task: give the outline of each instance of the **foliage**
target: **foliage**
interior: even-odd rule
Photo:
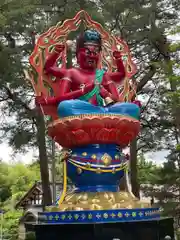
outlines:
[[[159,178],[159,173],[162,167],[158,166],[151,161],[147,161],[143,155],[141,154],[138,159],[138,180],[140,185],[143,184],[152,184],[156,183]]]
[[[158,191],[154,191],[154,196],[159,200],[167,215],[171,215],[175,216],[178,208],[179,210],[180,188],[179,190],[180,182],[180,177],[179,179],[180,171],[180,151],[179,147],[180,137],[180,96],[179,92],[180,82],[180,76],[178,68],[178,64],[180,55],[179,44],[175,42],[175,43],[170,44],[169,48],[170,50],[170,58],[166,61],[165,70],[166,84],[165,91],[160,94],[161,107],[160,105],[161,114],[159,114],[159,129],[157,133],[161,131],[161,135],[158,140],[163,141],[164,149],[168,149],[169,153],[167,159],[159,173],[159,179],[157,182],[162,188]]]
[[[26,239],[24,240],[35,240],[36,239],[35,234],[34,232],[28,232],[26,235]]]
[[[19,222],[20,218],[23,214],[23,212],[18,210],[13,209],[18,200],[19,201],[30,188],[34,185],[35,181],[40,179],[40,175],[39,164],[35,163],[29,165],[25,165],[21,163],[12,164],[8,164],[0,161],[0,184],[1,188],[0,193],[0,201],[1,209],[4,211],[3,218],[0,219],[0,223],[3,227],[3,239],[9,239],[14,240],[18,239],[17,234],[18,236]]]
[[[19,220],[22,215],[22,213],[21,211],[11,210],[4,213],[3,216],[0,221],[0,224],[2,224],[3,232],[2,231],[3,237],[3,239],[17,240],[18,238]]]
[[[20,199],[30,188],[34,183],[35,181],[40,179],[40,174],[39,165],[27,166],[21,163],[13,164],[12,165],[2,162],[0,164],[0,182],[1,190],[0,194],[1,204],[5,202],[10,204],[14,203]]]
[[[9,168],[8,170],[8,165],[2,162],[0,164],[0,174],[1,172],[0,177],[0,201],[3,202],[10,198],[11,194],[11,191],[9,183],[7,177],[8,179]]]

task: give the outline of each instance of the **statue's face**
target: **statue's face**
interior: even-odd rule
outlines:
[[[82,69],[89,70],[94,70],[98,67],[97,66],[100,56],[100,52],[99,47],[95,45],[92,45],[88,44],[90,45],[85,45],[85,47],[84,48],[80,48],[77,55],[77,59],[79,64]]]

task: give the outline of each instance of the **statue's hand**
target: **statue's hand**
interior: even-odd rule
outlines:
[[[57,44],[56,46],[55,44],[54,52],[59,53],[59,54],[64,51],[65,47],[63,44]]]
[[[84,94],[85,94],[93,90],[94,86],[95,86],[94,83],[92,83],[87,85],[82,89],[82,90]]]
[[[113,57],[116,59],[120,59],[121,57],[121,52],[116,50],[116,51],[113,52]]]
[[[40,96],[36,96],[35,98],[35,102],[36,106],[43,105],[47,105],[47,99],[42,95]]]
[[[137,104],[135,105],[139,106],[140,109],[142,106],[141,102],[139,100],[135,100],[131,103]]]

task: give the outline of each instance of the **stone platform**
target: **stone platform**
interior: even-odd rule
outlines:
[[[173,224],[173,219],[169,218],[159,219],[159,218],[148,220],[130,221],[126,221],[123,217],[121,222],[108,222],[106,219],[106,223],[103,219],[99,219],[99,223],[91,223],[61,224],[53,220],[51,223],[42,223],[34,224],[34,230],[36,234],[36,240],[75,240],[73,239],[82,240],[145,240],[161,240],[165,239],[168,235],[172,240],[174,239]]]

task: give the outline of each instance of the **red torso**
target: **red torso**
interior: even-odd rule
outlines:
[[[80,69],[74,68],[73,68],[69,70],[71,72],[72,84],[72,90],[76,90],[79,89],[82,84],[86,84],[86,85],[90,83],[93,83],[95,78],[95,72],[86,72]]]
[[[73,68],[69,70],[71,74],[72,83],[71,84],[71,91],[75,91],[81,89],[82,87],[82,85],[87,85],[95,82],[95,72],[91,72],[85,71],[77,68]],[[94,96],[88,101],[91,103],[95,105],[97,105],[96,96]]]
[[[47,104],[57,104],[62,101],[67,100],[73,99],[77,99],[82,96],[89,92],[91,92],[94,87],[95,81],[95,74],[96,70],[93,66],[92,70],[89,69],[87,70],[75,68],[67,69],[61,69],[55,66],[55,63],[59,55],[59,54],[55,52],[47,59],[44,68],[46,74],[50,74],[62,80],[59,80],[59,96],[47,99]],[[116,86],[114,82],[121,82],[125,75],[125,72],[123,64],[121,59],[117,59],[117,65],[118,71],[111,73],[105,73],[101,85],[100,92],[100,96],[104,99],[111,98],[114,102],[118,101],[119,95]],[[94,96],[88,101],[92,104],[97,105],[96,95]],[[83,87],[84,91],[81,91]]]

